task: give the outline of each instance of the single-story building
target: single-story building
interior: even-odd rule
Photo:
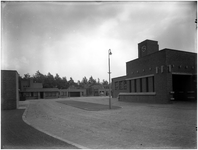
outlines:
[[[60,97],[79,97],[86,96],[86,89],[77,89],[71,88],[73,89],[69,88],[67,89],[61,89],[59,90],[60,94]]]
[[[87,96],[108,96],[109,94],[109,87],[107,86],[102,85],[98,84],[94,84],[96,85],[89,85],[86,87],[85,88],[87,92]]]
[[[43,88],[43,84],[41,83],[37,83],[33,82],[33,79],[30,79],[26,80],[22,80],[20,86],[20,100],[33,99],[48,99],[52,98],[67,97],[77,97],[86,96],[86,90],[84,89],[67,89],[49,88]]]

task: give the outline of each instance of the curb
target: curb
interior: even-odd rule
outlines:
[[[37,127],[35,127],[29,123],[26,119],[27,110],[28,110],[30,103],[29,103],[24,112],[22,116],[22,120],[27,124],[39,131],[44,133],[52,137],[67,143],[77,147],[81,149],[90,149],[88,148],[73,142],[69,141],[57,136],[52,134]]]

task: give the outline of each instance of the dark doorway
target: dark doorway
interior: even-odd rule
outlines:
[[[69,92],[69,96],[72,97],[80,97],[80,92]]]
[[[94,90],[94,96],[99,96],[99,94],[98,90]]]
[[[194,75],[174,75],[172,76],[173,82],[174,99],[176,101],[196,101],[197,90],[196,85],[196,76]]]
[[[20,100],[21,101],[25,101],[26,99],[26,98],[25,94],[21,92],[20,94],[19,92]]]
[[[40,92],[40,98],[44,99],[42,98],[44,98],[44,93],[42,92]]]

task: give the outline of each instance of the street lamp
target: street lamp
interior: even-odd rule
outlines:
[[[111,74],[110,69],[110,55],[112,55],[111,49],[109,49],[108,54],[108,60],[109,70],[108,74],[109,72],[109,109],[111,109],[111,88],[110,83],[111,79],[110,74]]]

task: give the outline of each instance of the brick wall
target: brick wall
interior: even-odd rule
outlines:
[[[118,98],[118,94],[121,92],[127,92],[128,86],[126,82],[126,86],[125,84],[126,88],[120,88],[122,83],[119,82],[124,82],[126,78],[126,76],[121,76],[123,77],[113,78],[112,81],[112,97],[116,98],[117,96]]]
[[[181,51],[168,49],[165,49],[158,52],[130,61],[126,63],[126,75],[124,79],[127,81],[127,88],[125,91],[117,90],[113,88],[114,97],[118,97],[116,96],[119,95],[119,100],[128,101],[138,102],[159,103],[170,103],[171,96],[170,93],[173,89],[173,82],[172,75],[176,73],[177,74],[187,74],[192,75],[196,74],[197,70],[196,71],[197,66],[196,62],[198,56],[194,53],[185,52]],[[112,78],[113,83],[113,87],[115,87],[115,83],[123,80],[124,77]],[[154,80],[154,85],[149,81],[151,75]],[[152,90],[150,92],[151,86],[154,86],[154,90]],[[134,83],[136,87],[134,91]],[[147,95],[150,93],[151,92],[151,95]]]
[[[3,70],[1,70],[1,109],[6,110],[13,109],[17,109],[18,103],[18,98],[19,94],[18,89],[18,75],[17,71]]]

